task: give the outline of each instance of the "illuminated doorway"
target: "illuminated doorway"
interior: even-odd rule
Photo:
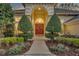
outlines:
[[[32,15],[32,19],[34,30],[34,35],[36,36],[38,36],[43,35],[41,36],[45,35],[45,25],[48,14],[47,10],[42,6],[36,6],[33,10]]]
[[[38,35],[43,35],[44,33],[44,23],[43,19],[39,18],[35,21],[35,34]]]

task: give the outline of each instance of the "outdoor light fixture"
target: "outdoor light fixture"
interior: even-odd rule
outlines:
[[[39,10],[41,10],[40,6],[38,9]]]
[[[36,23],[41,23],[39,24],[44,23],[43,19],[42,18],[38,18],[35,22]]]

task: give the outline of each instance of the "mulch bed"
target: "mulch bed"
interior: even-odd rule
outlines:
[[[28,51],[30,48],[33,42],[34,41],[27,41],[24,43],[30,43],[30,45],[27,49],[27,47],[23,49],[21,53],[19,54],[21,55]]]
[[[56,54],[58,56],[79,56],[79,51],[75,51],[75,49],[79,49],[78,47],[74,47],[72,44],[72,46],[64,44],[64,46],[68,47],[68,48],[71,50],[62,52],[58,51],[52,51],[49,49],[51,51],[51,53]],[[47,39],[46,44],[48,47],[49,48],[49,47],[54,45],[61,44],[61,42],[54,41],[50,40],[48,40]]]

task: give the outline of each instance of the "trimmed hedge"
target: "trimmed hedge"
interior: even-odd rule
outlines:
[[[57,37],[58,39],[56,40],[61,41],[64,43],[64,42],[72,44],[76,46],[79,46],[79,38],[69,38],[61,37]]]
[[[24,42],[24,38],[22,37],[8,37],[4,38],[0,38],[0,42],[7,43],[19,43]]]

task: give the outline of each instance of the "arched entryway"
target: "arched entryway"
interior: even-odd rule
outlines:
[[[37,36],[44,36],[45,34],[45,29],[46,19],[48,15],[48,13],[46,9],[42,6],[37,6],[33,9],[32,14],[32,21],[34,29],[34,35]]]

